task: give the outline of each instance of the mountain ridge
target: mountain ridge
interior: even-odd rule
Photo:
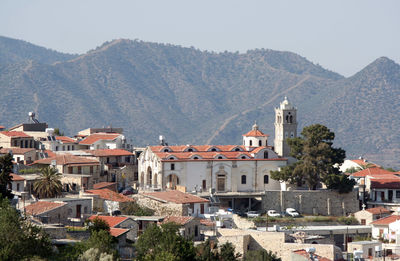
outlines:
[[[380,57],[352,76],[347,78],[321,67],[294,53],[264,49],[250,50],[245,53],[211,52],[180,46],[119,39],[104,44],[84,54],[50,64],[28,59],[10,64],[0,63],[0,89],[5,95],[0,98],[1,124],[8,126],[25,121],[27,112],[36,109],[39,118],[71,135],[84,128],[112,125],[124,128],[127,135],[137,145],[155,144],[159,134],[166,136],[170,144],[200,144],[204,143],[227,144],[241,144],[241,134],[246,133],[256,119],[263,132],[273,133],[274,109],[286,95],[299,109],[299,134],[304,126],[315,123],[325,124],[336,133],[336,144],[347,150],[349,157],[371,154],[385,150],[385,159],[396,157],[400,142],[400,136],[393,131],[400,127],[393,119],[400,106],[393,102],[400,96],[399,65],[388,58]],[[0,57],[14,54],[3,54],[10,49],[0,49]],[[390,159],[391,164],[400,165],[399,161]],[[272,134],[268,144],[274,145]],[[369,103],[377,105],[371,107]]]

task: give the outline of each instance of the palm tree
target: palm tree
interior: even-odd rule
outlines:
[[[50,198],[55,197],[61,194],[62,190],[62,184],[60,180],[62,175],[60,173],[59,174],[57,169],[49,166],[50,167],[44,168],[41,171],[41,175],[40,179],[35,182],[34,185],[34,191],[38,194],[40,198]]]

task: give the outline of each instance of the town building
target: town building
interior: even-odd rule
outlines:
[[[354,213],[354,217],[359,221],[361,225],[368,225],[374,221],[387,216],[391,215],[391,212],[387,209],[381,206],[379,207],[364,209]]]

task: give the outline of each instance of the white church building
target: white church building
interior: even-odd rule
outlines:
[[[286,142],[287,138],[297,137],[297,109],[285,98],[275,110],[275,133],[274,148],[268,144],[268,135],[263,133],[255,123],[249,132],[243,135],[243,145],[193,145],[171,146],[148,146],[141,154],[138,160],[139,186],[141,190],[173,190],[205,192],[214,191],[218,193],[259,192],[267,190],[281,190],[280,182],[271,178],[270,172],[276,170],[288,164],[289,148]]]

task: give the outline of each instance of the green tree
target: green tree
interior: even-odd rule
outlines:
[[[209,239],[208,239],[203,243],[201,244],[196,247],[197,257],[196,255],[196,260],[201,261],[218,261],[219,259],[218,245],[216,241],[212,241]]]
[[[54,130],[54,134],[57,136],[64,136],[64,132],[61,132],[59,128],[55,128]]]
[[[179,225],[172,223],[168,223],[160,226],[154,225],[149,226],[139,238],[135,244],[137,260],[160,260],[164,257],[168,260],[178,260],[183,261],[188,260],[194,260],[195,256],[195,249],[192,241],[186,239],[179,234]]]
[[[12,171],[13,165],[12,161],[13,159],[12,155],[8,153],[0,157],[0,198],[2,197],[11,199],[13,196],[10,189],[8,189],[8,185],[11,183],[12,179],[11,175],[10,175]]]
[[[242,256],[238,253],[235,253],[235,247],[229,242],[224,243],[226,244],[221,245],[220,250],[220,260],[223,261],[237,261]]]
[[[124,215],[146,216],[150,216],[154,215],[154,210],[153,210],[149,208],[140,206],[140,205],[135,202],[131,202],[124,204],[121,209],[121,213]]]
[[[34,225],[27,220],[21,217],[17,210],[10,205],[7,199],[0,199],[0,260],[17,260],[30,259],[42,257],[48,257],[52,252],[51,243],[46,233],[41,228]]]
[[[116,245],[115,239],[113,238],[107,230],[101,230],[97,231],[93,231],[91,232],[91,236],[89,238],[85,243],[85,245],[86,249],[95,248],[99,249],[103,253],[111,254],[115,257],[117,256]]]
[[[291,156],[297,159],[296,163],[283,167],[281,171],[273,171],[271,178],[299,185],[306,183],[309,189],[315,190],[320,182],[325,183],[329,189],[339,189],[341,185],[345,185],[346,189],[342,189],[341,192],[349,192],[354,185],[354,181],[348,181],[339,175],[343,175],[336,166],[342,164],[345,158],[345,151],[340,148],[335,148],[331,146],[336,135],[325,126],[318,124],[305,127],[301,134],[303,136],[287,140],[291,150]]]
[[[34,190],[38,195],[41,198],[50,198],[55,197],[61,194],[62,192],[62,184],[60,180],[62,175],[60,173],[59,174],[57,169],[50,166],[42,169],[40,179],[35,182],[34,185]]]
[[[281,258],[279,258],[271,251],[267,251],[263,249],[259,249],[261,250],[251,250],[247,252],[244,256],[243,261],[281,261]]]
[[[113,255],[102,252],[99,249],[95,248],[91,248],[87,250],[83,253],[83,254],[79,256],[78,260],[81,261],[113,261],[114,259]]]
[[[89,221],[88,222],[88,226],[91,233],[95,232],[93,231],[99,232],[97,231],[105,230],[109,232],[110,230],[109,224],[105,221],[104,220],[97,217],[95,217],[95,218]]]

